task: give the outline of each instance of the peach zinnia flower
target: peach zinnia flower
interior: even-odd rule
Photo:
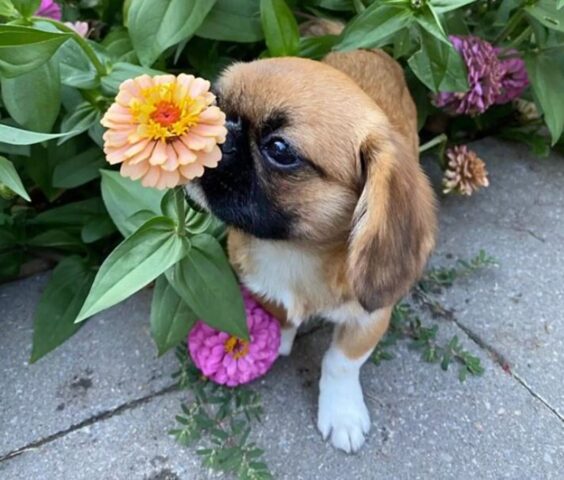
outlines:
[[[216,106],[212,106],[216,96],[209,92],[210,82],[190,75],[181,74],[177,77],[170,75],[149,76],[144,75],[126,81],[121,84],[115,103],[108,109],[101,122],[108,129],[104,135],[106,159],[111,164],[121,163],[120,174],[135,180],[141,179],[142,185],[162,189],[186,183],[192,179],[203,175],[204,167],[215,168],[221,158],[221,152],[217,144],[224,143],[227,132],[225,125],[225,114]]]

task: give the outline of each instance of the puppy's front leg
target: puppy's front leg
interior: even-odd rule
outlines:
[[[335,330],[332,344],[323,359],[319,390],[318,420],[317,425],[324,439],[330,438],[332,445],[349,453],[357,451],[364,442],[364,437],[370,427],[370,417],[364,401],[359,378],[360,368],[387,329],[390,320],[391,308],[384,308],[373,313],[368,322],[361,324],[353,322],[337,326]]]

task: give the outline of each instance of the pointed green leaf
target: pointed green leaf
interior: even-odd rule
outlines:
[[[29,196],[26,191],[16,170],[13,164],[9,160],[4,157],[0,156],[0,183],[2,183],[8,187],[14,192],[26,200],[31,201]]]
[[[163,274],[157,279],[153,295],[150,321],[151,331],[151,335],[157,346],[159,356],[163,354],[180,343],[186,341],[188,333],[197,320],[195,315],[180,297],[169,283]]]
[[[192,36],[202,23],[205,17],[215,4],[215,0],[147,0],[132,2],[128,12],[128,28],[132,43],[142,65],[151,66],[166,49]]]
[[[100,169],[106,165],[103,152],[98,147],[93,147],[63,161],[55,166],[53,177],[53,186],[61,188],[74,188],[82,185],[100,176]]]
[[[84,260],[76,256],[70,256],[61,261],[53,271],[51,278],[41,297],[35,313],[34,320],[33,347],[30,361],[34,362],[61,344],[76,332],[82,325],[73,323],[94,280],[95,273]]]
[[[49,32],[28,27],[9,25],[0,25],[0,75],[5,78],[12,78],[29,72],[37,68],[49,60],[55,53],[60,46],[71,37],[72,34]]]
[[[201,37],[214,40],[240,42],[258,42],[264,38],[261,25],[259,0],[217,0],[216,4],[207,16],[202,24],[195,34]]]
[[[434,36],[439,40],[450,45],[450,42],[443,27],[437,14],[429,4],[425,4],[421,9],[417,11],[416,19],[417,23],[429,33]]]
[[[451,11],[476,2],[478,0],[430,0],[430,5],[434,8],[437,13],[443,13]]]
[[[349,22],[341,36],[341,41],[335,46],[335,50],[345,51],[360,48],[375,48],[383,46],[397,31],[410,25],[414,18],[413,10],[408,5],[387,5],[380,2],[374,2],[365,10]]]
[[[545,26],[551,29],[564,32],[564,9],[557,8],[554,0],[540,0],[529,5],[525,6],[525,11]]]
[[[293,56],[297,54],[299,45],[299,36],[298,25],[294,15],[284,0],[260,0],[260,6],[261,20],[267,46],[271,56]]]
[[[137,212],[144,210],[152,212],[156,216],[161,214],[160,204],[164,195],[164,191],[143,187],[139,181],[135,181],[122,177],[118,172],[107,170],[101,170],[102,177],[101,190],[105,206],[116,226],[121,233],[125,237],[129,236],[143,224],[147,217],[134,217]]]
[[[446,44],[424,30],[421,30],[421,49],[408,59],[408,64],[417,77],[433,92],[446,91],[464,92],[468,89],[467,72],[463,60],[459,54],[450,43]]]
[[[2,78],[1,84],[2,88],[2,99],[8,112],[16,122],[27,129],[40,132],[50,132],[58,116],[61,103],[61,90],[58,64],[50,60],[32,71],[14,78]]]
[[[239,337],[248,339],[248,331],[246,321],[246,315],[239,285],[223,249],[215,238],[207,234],[201,234],[191,238],[191,249],[185,258],[170,270],[166,272],[167,278],[176,291],[196,315],[212,327]]]
[[[76,132],[54,133],[42,133],[34,132],[13,127],[6,125],[0,124],[0,142],[2,142],[14,145],[30,145],[39,143],[53,139],[72,135]]]
[[[562,88],[564,84],[564,55],[558,49],[553,49],[534,53],[530,53],[525,56],[526,67],[533,91],[535,97],[544,115],[545,122],[550,131],[552,139],[552,146],[556,143],[561,136],[564,130],[564,105],[562,101],[555,101],[561,96]]]
[[[132,235],[123,241],[105,260],[97,274],[92,288],[76,321],[81,321],[124,300],[144,287],[185,256],[186,252],[183,239],[176,234],[173,222],[165,217],[158,217],[149,221],[142,226]]]

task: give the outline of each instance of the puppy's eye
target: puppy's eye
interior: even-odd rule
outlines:
[[[301,158],[289,144],[283,139],[279,137],[272,137],[263,142],[260,148],[262,154],[267,161],[276,167],[289,168],[298,166],[301,162]]]

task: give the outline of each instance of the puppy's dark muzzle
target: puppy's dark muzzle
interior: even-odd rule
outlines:
[[[228,131],[225,142],[220,147],[222,154],[222,163],[226,161],[232,160],[236,157],[237,153],[241,146],[242,141],[244,140],[243,123],[241,117],[234,117],[228,116],[225,125]]]

